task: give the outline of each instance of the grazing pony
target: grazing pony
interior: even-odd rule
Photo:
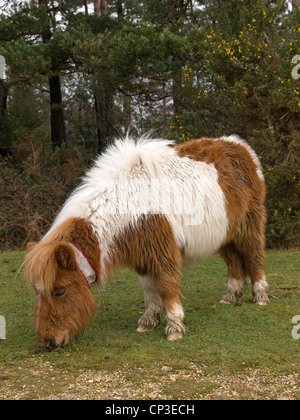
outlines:
[[[129,138],[117,141],[100,156],[62,208],[50,230],[39,243],[29,243],[25,264],[25,276],[36,292],[35,323],[38,340],[47,350],[54,350],[66,344],[86,327],[95,310],[95,302],[89,286],[95,282],[102,288],[105,284],[113,267],[127,265],[135,270],[144,293],[145,312],[138,322],[138,332],[152,331],[159,323],[163,308],[166,315],[166,334],[169,341],[182,338],[185,332],[184,313],[181,302],[181,270],[182,262],[202,259],[216,253],[221,254],[228,266],[228,280],[227,291],[220,302],[227,303],[238,303],[242,297],[247,275],[251,278],[254,303],[265,306],[268,302],[265,272],[265,183],[260,162],[255,153],[247,143],[236,136],[215,139],[206,138],[177,145],[170,141],[152,140],[144,137],[136,141]]]

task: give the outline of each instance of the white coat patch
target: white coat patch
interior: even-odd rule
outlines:
[[[187,259],[204,258],[216,252],[226,238],[228,227],[225,196],[218,182],[218,172],[213,164],[195,161],[186,157],[180,158],[172,146],[173,142],[162,140],[150,140],[146,138],[142,138],[137,141],[127,137],[123,140],[119,140],[97,159],[94,165],[87,173],[83,180],[82,185],[77,188],[65,204],[53,225],[50,231],[70,217],[82,217],[92,222],[101,247],[103,262],[108,258],[116,236],[123,233],[126,228],[133,227],[142,215],[162,214],[166,216],[172,226],[178,245],[183,248]]]

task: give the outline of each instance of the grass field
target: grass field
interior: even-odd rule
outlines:
[[[99,308],[94,320],[85,333],[58,352],[48,353],[41,349],[37,342],[33,325],[34,292],[25,283],[22,273],[16,278],[16,272],[24,259],[24,252],[0,253],[0,315],[6,319],[6,340],[0,340],[0,399],[11,398],[27,399],[36,398],[97,398],[148,399],[253,398],[268,399],[273,398],[300,399],[300,368],[300,340],[292,339],[293,317],[300,314],[300,251],[267,252],[267,271],[271,304],[267,307],[260,307],[252,304],[251,287],[246,291],[241,306],[223,305],[218,302],[225,291],[226,277],[226,266],[220,258],[213,257],[195,266],[183,269],[183,291],[187,333],[183,340],[169,343],[164,336],[164,321],[154,332],[143,334],[136,333],[137,321],[144,309],[143,297],[135,273],[129,270],[123,270],[116,274],[104,294],[94,291]]]

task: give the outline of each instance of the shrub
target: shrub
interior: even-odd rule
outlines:
[[[74,187],[78,178],[82,174],[83,164],[82,153],[76,148],[61,147],[54,154],[44,146],[42,142],[28,136],[19,141],[13,151],[13,158],[0,158],[0,170],[1,174],[0,185],[0,249],[24,248],[28,240],[40,240],[42,236],[49,228],[56,214],[70,192]]]

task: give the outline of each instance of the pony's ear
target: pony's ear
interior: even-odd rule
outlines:
[[[72,270],[76,269],[76,261],[75,254],[71,246],[64,242],[58,242],[55,248],[55,257],[58,264],[63,268]]]
[[[38,244],[36,243],[38,242],[28,242],[26,246],[27,251],[29,251]]]

